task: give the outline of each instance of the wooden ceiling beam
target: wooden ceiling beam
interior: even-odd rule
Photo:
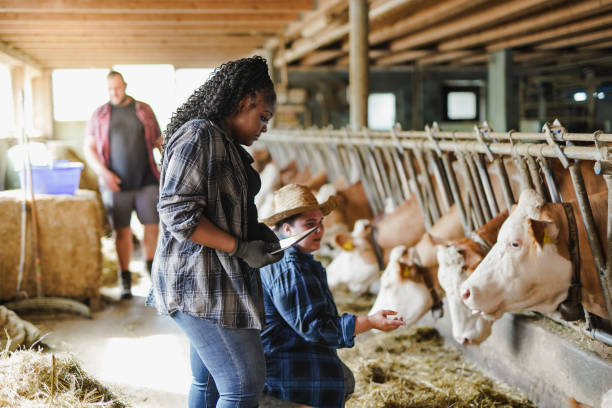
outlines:
[[[417,65],[422,66],[444,63],[451,61],[468,57],[472,57],[477,55],[477,53],[473,51],[465,50],[458,50],[460,51],[438,52],[434,53],[434,55],[424,57],[417,60]]]
[[[394,64],[410,62],[429,55],[433,52],[429,50],[408,50],[397,53],[389,53],[392,55],[388,55],[378,58],[376,61],[376,65],[383,66],[394,65]]]
[[[612,48],[612,41],[602,41],[604,42],[599,42],[578,48],[579,51],[588,50],[597,50],[609,48]]]
[[[486,0],[450,0],[443,2],[431,2],[428,4],[434,3],[434,6],[417,11],[406,18],[399,20],[387,27],[378,29],[370,33],[368,38],[371,45],[375,45],[404,35],[408,33],[417,31],[423,28],[430,27],[433,22],[439,23],[444,20],[456,14],[461,13],[470,8],[482,4]],[[401,4],[396,5],[396,9],[402,6],[402,2],[398,2]],[[441,29],[439,25],[436,29]],[[386,12],[389,14],[392,10]]]
[[[310,26],[320,24],[322,20],[325,23],[332,21],[336,16],[348,10],[348,0],[329,0],[316,9],[312,11],[305,13],[303,18],[300,20],[289,24],[284,34],[285,40],[292,40],[302,35],[303,37],[303,30]]]
[[[3,60],[9,60],[13,63],[21,64],[25,64],[38,71],[42,69],[44,65],[37,59],[28,54],[21,51],[8,44],[3,41],[0,41],[0,54],[4,57]]]
[[[108,26],[96,26],[91,24],[87,26],[80,26],[50,27],[33,24],[31,25],[16,25],[12,26],[0,25],[0,39],[5,35],[21,35],[26,34],[30,35],[53,36],[58,34],[63,35],[78,35],[86,32],[86,35],[123,35],[127,36],[134,35],[165,35],[175,36],[180,34],[185,36],[198,35],[206,35],[219,36],[226,35],[245,36],[249,35],[258,36],[265,36],[274,35],[282,30],[271,30],[266,27],[232,27],[186,26],[182,25],[174,26],[162,26],[157,28],[149,27],[134,28],[130,27],[112,27],[112,31]]]
[[[574,23],[561,25],[561,26],[531,34],[522,36],[507,40],[498,42],[491,44],[486,47],[487,51],[491,51],[521,47],[532,44],[571,35],[588,30],[603,26],[609,26],[612,22],[612,13],[601,16],[589,18],[585,20]]]
[[[604,11],[612,7],[612,0],[589,0],[575,4],[569,4],[563,7],[517,21],[513,21],[509,23],[473,34],[470,34],[459,38],[446,41],[439,44],[438,49],[442,51],[449,51],[458,49],[467,48],[507,38],[512,36],[530,31],[562,24],[589,16],[595,13]]]
[[[263,11],[258,13],[161,13],[154,14],[146,13],[64,13],[30,12],[25,13],[5,12],[0,13],[0,24],[45,23],[87,23],[91,22],[100,23],[125,24],[123,23],[138,24],[194,23],[202,23],[213,24],[237,21],[257,22],[280,22],[285,23],[296,20],[298,16],[298,12],[267,12]]]
[[[340,57],[346,55],[346,52],[340,49],[338,50],[323,50],[315,51],[311,53],[306,56],[300,61],[300,65],[305,66],[315,66]]]
[[[142,1],[106,0],[102,1],[94,0],[0,0],[0,8],[7,12],[39,11],[52,12],[108,12],[125,11],[130,12],[146,10],[151,13],[156,12],[160,13],[172,11],[200,11],[233,12],[241,11],[245,12],[274,11],[296,11],[311,10],[314,6],[314,0],[200,0],[196,1],[190,0],[160,0]]]
[[[453,66],[464,66],[484,64],[488,62],[488,55],[484,54],[479,54],[471,56],[470,56],[452,61],[450,65]]]
[[[283,51],[279,57],[275,61],[275,66],[278,67],[288,64],[301,58],[310,52],[322,47],[326,46],[343,38],[348,36],[349,30],[349,26],[348,23],[342,25],[323,35],[319,35],[311,39],[297,47],[293,47]],[[376,16],[378,12],[377,9],[370,9],[369,14],[369,18]],[[401,6],[401,1],[400,4],[394,3],[395,7],[395,10]],[[385,13],[389,13],[392,10],[387,7]],[[382,8],[385,5],[381,5]]]
[[[535,47],[534,50],[548,50],[572,47],[579,45],[606,40],[612,39],[612,28],[598,31],[585,34],[552,41],[544,43]],[[610,17],[612,20],[612,15]]]
[[[116,48],[151,48],[155,49],[164,48],[185,48],[208,49],[231,48],[246,48],[250,49],[259,47],[262,43],[261,41],[232,39],[224,42],[214,41],[196,41],[189,38],[168,40],[164,39],[150,40],[91,40],[73,41],[59,40],[47,42],[34,41],[21,41],[9,42],[12,46],[25,50],[48,49],[85,49],[94,48],[99,51]]]
[[[517,18],[527,12],[533,11],[540,7],[550,4],[550,0],[512,0],[492,7],[484,8],[480,11],[471,13],[466,16],[444,24],[439,24],[432,27],[396,40],[392,41],[390,47],[394,51],[399,51],[422,46],[446,38],[463,33],[477,30],[483,30],[486,26]]]

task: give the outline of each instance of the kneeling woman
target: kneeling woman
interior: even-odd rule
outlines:
[[[339,315],[331,292],[328,286],[325,268],[310,255],[320,248],[323,233],[322,218],[335,208],[336,202],[333,196],[325,203],[319,204],[309,188],[295,184],[289,184],[274,193],[275,214],[263,220],[268,226],[277,226],[277,232],[286,236],[292,236],[315,226],[320,226],[316,231],[285,252],[281,260],[260,270],[264,292],[265,316],[265,326],[261,334],[266,360],[267,373],[265,392],[274,397],[314,407],[341,407],[354,390],[354,379],[351,371],[337,356],[336,349],[354,346],[354,336],[374,328],[385,331],[393,330],[404,324],[403,320],[387,318],[394,311],[380,311],[370,316]]]

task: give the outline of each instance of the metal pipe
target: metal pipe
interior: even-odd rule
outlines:
[[[489,209],[482,184],[477,171],[476,166],[474,162],[474,158],[472,154],[467,154],[465,159],[468,165],[469,171],[475,187],[477,201],[477,205],[480,209],[483,217],[483,222],[480,226],[482,225],[492,218],[492,215]]]
[[[606,302],[606,306],[608,313],[608,318],[612,323],[612,175],[607,174],[603,176],[608,189],[608,208],[607,231],[607,239],[606,246],[607,260],[605,270],[602,268],[599,275],[600,281]]]
[[[411,156],[412,152],[406,149],[403,153],[403,160],[405,168],[407,168],[412,189],[416,195],[418,204],[422,215],[426,230],[430,230],[433,224],[432,217],[429,210],[429,207],[425,205],[425,201],[420,187],[420,183],[418,182],[416,170]]]
[[[440,162],[437,156],[431,150],[427,150],[427,157],[429,164],[433,170],[437,183],[438,188],[440,192],[440,195],[443,199],[442,203],[443,205],[441,209],[442,214],[448,212],[453,203],[453,201],[450,190],[448,186],[448,182],[441,170],[440,166]]]
[[[604,297],[609,320],[612,321],[612,302],[610,296],[611,290],[609,276],[606,272],[606,264],[597,228],[594,221],[592,212],[581,171],[579,160],[570,164],[569,169],[581,214],[582,216],[593,258],[598,274]],[[610,224],[612,205],[611,199],[612,195],[610,188],[612,185],[608,184],[608,210],[607,251],[610,257],[612,257],[612,248],[610,248],[612,236]],[[606,179],[607,184],[609,179]]]
[[[526,160],[529,171],[533,185],[535,188],[536,192],[542,196],[546,199],[548,198],[543,186],[543,181],[539,174],[539,170],[534,158],[531,156],[526,156]]]
[[[609,334],[599,329],[594,328],[589,330],[585,330],[585,333],[591,337],[592,338],[600,341],[604,343],[609,346],[612,346],[612,335]]]
[[[480,178],[485,194],[489,207],[492,216],[498,215],[499,211],[494,193],[491,184],[488,172],[486,167],[483,162],[481,155],[474,155],[474,159]]]
[[[421,171],[421,176],[424,182],[425,187],[425,191],[427,194],[427,200],[429,209],[432,215],[432,219],[434,223],[441,217],[439,206],[437,200],[433,186],[428,169],[423,156],[423,151],[420,149],[415,149],[414,152],[418,164]]]
[[[378,214],[381,208],[378,203],[377,196],[371,189],[371,183],[369,180],[367,173],[357,146],[350,144],[348,147],[348,151],[351,158],[351,163],[359,172],[361,181],[373,214]]]
[[[541,155],[546,157],[557,158],[557,152],[553,147],[539,143],[515,143],[514,145],[509,143],[492,143],[487,146],[493,154],[504,155],[512,155],[516,154],[520,155],[537,157]],[[600,160],[602,152],[605,156],[609,148],[607,146],[603,146],[597,149],[592,146],[565,146],[563,152],[569,159],[592,160]],[[443,151],[461,151],[479,153],[486,153],[486,147],[479,142],[471,141],[458,141],[437,141],[437,145]],[[403,147],[412,149],[419,148],[424,148],[431,149],[435,148],[435,144],[427,140],[418,140],[400,139],[399,142]],[[375,146],[394,146],[398,143],[387,137],[373,137],[371,143]],[[289,138],[281,134],[278,132],[272,132],[262,135],[262,140],[276,140],[285,141]],[[296,135],[292,134],[290,139],[292,143],[309,143],[318,142],[318,140],[313,140],[298,134]],[[348,137],[344,141],[349,141],[354,145],[368,145],[370,144],[362,138]],[[340,143],[343,141],[338,137],[334,136],[325,141]],[[513,139],[517,133],[513,133]]]
[[[503,158],[497,155],[494,159],[493,163],[497,171],[498,171],[499,179],[507,209],[510,210],[515,201],[505,166],[503,163]]]
[[[455,173],[453,170],[452,165],[450,161],[449,153],[442,153],[442,159],[443,167],[445,171],[451,192],[459,213],[463,229],[466,236],[472,231],[470,219],[467,215],[465,209],[461,195],[460,195]]]
[[[559,191],[557,187],[554,175],[551,170],[548,163],[548,159],[544,157],[539,157],[537,160],[543,173],[545,177],[548,190],[550,197],[552,203],[558,203],[562,201]]]
[[[379,176],[382,182],[382,186],[385,192],[385,196],[383,198],[383,203],[388,197],[392,197],[393,195],[390,182],[388,175],[389,173],[385,167],[385,160],[384,162],[380,148],[376,148],[372,147],[371,150],[373,154],[375,163],[376,164]]]
[[[531,177],[528,170],[527,166],[523,158],[519,155],[515,155],[514,160],[518,170],[521,178],[522,186],[521,185],[522,190],[528,189],[532,189],[534,188]]]
[[[384,209],[384,203],[385,193],[375,159],[371,150],[366,146],[357,146],[356,148],[362,159],[364,164],[368,182],[372,191],[376,193],[377,207],[381,213]]]
[[[391,175],[389,179],[391,191],[390,191],[395,207],[399,206],[404,200],[402,197],[402,192],[400,183],[401,181],[400,171],[396,168],[396,164],[391,153],[390,148],[381,147],[381,152],[386,163],[388,167],[388,171]]]
[[[473,220],[472,227],[477,228],[484,225],[484,217],[480,208],[476,204],[478,201],[476,193],[476,188],[472,179],[469,168],[463,153],[457,151],[456,155],[459,163],[463,171],[465,184],[468,195],[468,199],[466,203],[466,213],[471,215]]]

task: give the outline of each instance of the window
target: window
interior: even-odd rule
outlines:
[[[445,110],[444,112],[445,120],[453,121],[472,120],[477,121],[479,116],[479,92],[477,88],[465,87],[463,88],[445,88]]]
[[[117,65],[112,68],[121,73],[127,84],[127,94],[150,105],[156,116],[161,129],[165,129],[173,113],[187,98],[195,89],[207,80],[211,69],[179,69],[175,71],[173,65]],[[54,117],[56,121],[87,121],[95,109],[108,101],[108,93],[106,87],[106,79],[109,69],[56,69],[52,75]]]
[[[388,130],[392,128],[396,120],[396,110],[395,95],[392,93],[374,93],[369,95],[368,100],[368,128],[375,130]]]

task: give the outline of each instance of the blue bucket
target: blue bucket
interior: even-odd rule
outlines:
[[[34,193],[39,194],[62,194],[73,195],[78,188],[80,181],[81,172],[84,166],[79,162],[70,162],[66,160],[57,160],[52,165],[44,166],[32,165],[32,181]],[[23,170],[19,170],[21,188],[25,186]]]

